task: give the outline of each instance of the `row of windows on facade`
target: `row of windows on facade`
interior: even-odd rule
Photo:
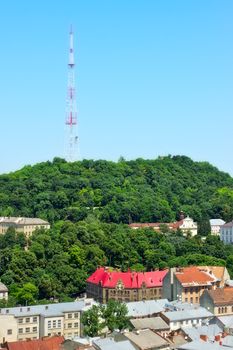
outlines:
[[[193,288],[195,287],[191,288],[193,287],[189,288],[185,288],[184,291],[185,294],[189,293],[192,294],[192,293],[196,293],[200,292],[200,289],[197,287]],[[211,288],[211,286],[202,286],[201,289],[206,289],[210,290]]]
[[[51,321],[48,321],[48,329],[55,328],[61,328],[61,320],[55,320]],[[67,328],[77,328],[79,327],[79,323],[77,322],[73,323],[69,323],[67,324]],[[65,324],[64,327],[65,329]]]
[[[23,323],[36,323],[38,321],[38,317],[36,316],[32,317],[31,319],[31,317],[21,318],[18,319],[18,323],[22,324]],[[68,319],[77,318],[79,318],[79,313],[73,313],[75,314],[69,313],[67,316]]]
[[[226,307],[219,307],[218,310],[219,315],[221,313],[227,313],[228,312],[228,308]],[[233,312],[233,305],[231,308],[231,312]]]
[[[184,325],[188,325],[190,321],[190,320],[184,320],[186,321],[181,321],[173,322],[173,325],[176,326],[177,324]],[[194,325],[201,321],[202,320],[198,320],[194,319],[196,320],[192,320],[191,319],[191,323]]]
[[[110,293],[114,295],[117,294],[121,294],[130,295],[130,291],[128,290],[110,290]],[[161,293],[161,289],[157,289],[159,288],[155,289],[151,289],[150,292],[152,294],[159,294]],[[139,290],[134,290],[132,291],[136,294],[138,291]],[[144,290],[146,291],[142,291],[142,293],[146,293],[148,291]]]
[[[190,299],[190,303],[193,303],[194,302],[194,298],[192,296]],[[196,304],[197,303],[199,302],[199,298],[197,296],[195,299]],[[185,298],[185,302],[188,302],[188,298]]]

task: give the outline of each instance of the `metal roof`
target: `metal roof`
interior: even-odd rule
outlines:
[[[201,307],[196,308],[198,309],[182,310],[180,311],[164,312],[164,316],[168,318],[170,322],[186,320],[195,319],[206,318],[213,317],[213,314],[208,311],[205,308]]]
[[[5,308],[0,309],[0,314],[5,314],[14,315],[15,317],[26,316],[41,315],[45,317],[62,316],[64,312],[77,312],[85,310],[88,306],[92,306],[94,302],[93,300],[88,299],[88,301],[86,300],[76,301],[74,302],[58,303],[42,305],[25,306],[21,307]]]
[[[134,332],[127,332],[123,334],[138,347],[142,350],[147,349],[154,349],[168,345],[166,346],[170,345],[169,344],[166,340],[159,335],[150,330],[146,329],[147,330],[142,330]]]
[[[150,317],[148,318],[143,318],[131,319],[130,321],[134,328],[137,329],[148,329],[160,331],[158,330],[169,330],[170,328],[168,324],[160,317]]]
[[[220,226],[225,224],[225,221],[221,219],[210,219],[209,221],[211,226]]]
[[[207,342],[200,340],[198,341],[193,341],[189,343],[187,343],[178,347],[177,348],[177,349],[188,350],[221,350],[225,349],[226,350],[226,347],[222,346],[217,343],[213,343]]]
[[[139,317],[151,315],[161,312],[165,310],[165,306],[168,302],[168,300],[166,299],[159,299],[157,300],[149,300],[134,302],[130,302],[126,303],[126,305],[128,309],[128,316],[131,317]]]
[[[106,339],[101,339],[93,341],[93,343],[98,349],[103,350],[135,350],[135,348],[129,340],[125,340],[117,342],[112,338],[104,338]]]

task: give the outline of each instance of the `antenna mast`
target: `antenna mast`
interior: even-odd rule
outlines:
[[[68,72],[68,80],[67,101],[66,118],[65,123],[66,129],[65,152],[65,157],[68,162],[72,162],[77,160],[78,143],[77,126],[77,108],[75,88],[75,66],[74,55],[73,34],[72,25],[69,35],[69,49]]]

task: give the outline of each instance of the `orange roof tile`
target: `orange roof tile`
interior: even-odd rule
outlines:
[[[215,281],[216,280],[215,276],[210,276],[209,272],[208,274],[208,269],[205,270],[207,271],[201,270],[201,267],[191,266],[193,267],[188,267],[180,269],[181,270],[174,273],[176,277],[183,286],[187,286],[204,285],[208,285]]]

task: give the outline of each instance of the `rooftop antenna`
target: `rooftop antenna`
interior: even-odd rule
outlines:
[[[65,158],[68,162],[72,162],[77,160],[78,152],[78,146],[77,123],[77,105],[76,101],[75,82],[75,71],[74,48],[74,35],[73,30],[71,25],[69,36],[69,48],[68,71],[68,77],[67,100],[67,104],[66,113],[65,126],[66,132],[65,139],[66,137],[65,144]]]

